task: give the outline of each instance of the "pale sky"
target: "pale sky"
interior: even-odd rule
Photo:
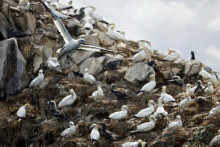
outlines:
[[[150,40],[152,44],[152,48],[163,51],[167,51],[168,48],[179,49],[182,54],[184,59],[189,59],[191,50],[195,51],[196,58],[217,71],[220,71],[220,0],[129,0],[73,0],[73,4],[75,7],[88,6],[92,5],[96,7],[96,12],[105,18],[109,23],[114,22],[116,25],[116,30],[122,30],[126,31],[126,39],[138,41],[140,39]]]

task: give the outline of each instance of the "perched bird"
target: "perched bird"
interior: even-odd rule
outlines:
[[[90,138],[93,144],[100,139],[100,134],[98,130],[98,125],[96,124],[94,124],[89,127],[92,128],[93,128],[90,134]]]
[[[183,100],[179,102],[178,106],[181,107],[188,107],[193,101],[190,96],[188,92],[186,92],[185,95],[185,99],[183,99]]]
[[[152,114],[149,119],[151,121],[149,122],[143,123],[139,125],[138,125],[136,130],[131,132],[132,133],[140,132],[144,132],[151,131],[155,126],[156,121],[154,116]]]
[[[171,83],[176,85],[183,86],[184,85],[184,81],[178,76],[174,75],[176,76],[173,76],[171,80],[167,80],[168,83]]]
[[[210,78],[211,74],[207,72],[204,68],[206,67],[204,66],[206,65],[202,64],[202,68],[200,72],[199,71],[199,75],[201,75],[204,81],[205,79],[205,81],[208,80]]]
[[[49,57],[47,61],[47,64],[48,68],[53,70],[53,69],[57,71],[62,72],[60,68],[60,64],[58,62],[56,57]]]
[[[195,56],[194,51],[191,51],[191,60],[195,60]]]
[[[139,141],[131,142],[127,142],[121,145],[123,147],[138,147],[142,144],[142,140],[137,140]]]
[[[76,129],[76,128],[73,122],[69,122],[69,128],[65,129],[61,134],[61,136],[66,137],[70,137],[75,133]]]
[[[172,53],[163,58],[163,60],[172,61],[173,62],[179,59],[180,57],[181,59],[181,54],[179,50],[175,50],[171,49],[170,52]]]
[[[219,84],[219,82],[214,70],[211,71],[211,75],[209,79],[209,80],[212,84],[214,86],[218,86]]]
[[[27,111],[26,113],[27,110],[32,108],[32,106],[28,103],[20,107],[18,111],[17,110],[18,121],[22,121],[20,120],[26,118],[26,115]]]
[[[142,146],[140,147],[145,147],[146,146],[146,142],[142,142]]]
[[[166,86],[164,86],[163,85],[162,90],[161,96],[165,104],[166,103],[171,102],[175,102],[175,99],[170,95],[166,93]]]
[[[182,128],[182,124],[181,117],[180,115],[177,115],[176,119],[177,117],[177,121],[173,122],[171,122],[168,126],[167,130],[175,131],[181,128]]]
[[[44,77],[43,70],[39,70],[38,75],[37,77],[32,80],[29,86],[30,87],[36,87],[40,86],[40,85],[44,79]]]
[[[138,53],[135,54],[132,58],[132,59],[134,63],[141,62],[146,58],[146,54],[143,48],[140,48]]]
[[[136,117],[149,117],[154,111],[154,106],[155,104],[153,100],[149,100],[148,103],[148,105],[149,107],[138,112],[135,116]]]
[[[105,139],[116,140],[116,138],[119,136],[117,135],[116,135],[108,130],[106,130],[106,125],[103,123],[99,123],[102,127],[102,135],[103,135]]]
[[[152,67],[153,68],[155,72],[159,72],[160,71],[157,65],[154,60],[150,60],[149,62],[148,60],[148,65]]]
[[[107,34],[113,39],[117,41],[126,41],[126,39],[124,35],[116,31],[115,30],[115,24],[113,23],[109,25],[108,28]]]
[[[140,94],[151,92],[155,87],[156,86],[155,75],[151,74],[153,75],[150,75],[151,81],[143,86],[139,92],[137,96],[142,95]]]
[[[96,22],[100,21],[98,22],[103,22],[109,24],[102,18],[104,17],[102,17],[96,13],[95,12],[96,8],[94,6],[90,6],[91,10],[89,12],[90,17],[92,17]]]
[[[220,114],[220,106],[219,102],[216,102],[216,107],[210,110],[208,117],[212,117],[217,115]]]
[[[120,62],[120,59],[116,57],[115,56],[115,60],[111,61],[111,60],[107,62],[106,66],[105,64],[106,69],[111,70],[115,70]]]
[[[92,84],[96,83],[96,80],[94,76],[89,74],[88,71],[88,69],[85,69],[84,71],[83,78],[86,82]]]
[[[8,38],[16,37],[20,38],[25,37],[33,35],[31,34],[26,34],[21,31],[18,31],[17,29],[17,31],[13,28],[11,28],[9,32]]]
[[[68,53],[74,50],[75,52],[78,49],[88,50],[97,51],[105,50],[106,51],[111,51],[103,48],[87,45],[81,45],[86,42],[84,39],[80,39],[76,40],[71,37],[65,26],[61,20],[55,15],[53,11],[52,12],[50,8],[49,8],[40,0],[41,2],[44,6],[46,10],[50,13],[53,18],[53,21],[61,35],[62,35],[65,42],[65,44],[63,48],[58,50],[57,53],[59,53],[59,56],[64,55],[62,54]]]
[[[154,55],[153,51],[151,47],[151,42],[147,40],[142,40],[144,39],[138,41],[139,45],[139,49],[144,49],[145,53],[152,56],[153,55]]]
[[[126,117],[128,111],[129,111],[127,106],[125,105],[124,104],[121,108],[121,111],[115,112],[109,115],[109,118],[117,120],[121,119]]]
[[[86,19],[85,18],[85,23],[83,27],[87,37],[88,34],[89,36],[90,31],[94,30],[93,29],[93,24],[95,23],[93,19],[90,17]]]
[[[203,89],[201,80],[198,80],[196,89],[195,89],[194,93],[196,97],[201,96],[203,95],[204,91],[204,89]]]
[[[58,105],[58,107],[64,107],[72,105],[76,99],[76,95],[73,89],[70,89],[69,93],[70,91],[70,95],[67,96],[62,99]]]
[[[161,96],[158,100],[158,107],[155,113],[154,112],[154,116],[156,119],[159,114],[160,114],[164,116],[167,116],[168,114],[168,112],[164,110],[163,103],[162,105],[163,100]]]
[[[130,97],[128,95],[119,91],[115,91],[114,88],[115,88],[115,84],[112,84],[111,87],[110,92],[111,90],[112,95],[113,94],[120,100],[128,99]]]
[[[208,86],[209,87],[205,88],[204,93],[205,91],[206,96],[211,96],[212,97],[214,90],[214,89],[211,82],[208,82]]]
[[[196,86],[192,88],[191,85],[192,84],[187,84],[186,87],[186,92],[187,92],[191,95],[193,95],[196,88]]]
[[[64,115],[56,110],[56,105],[55,101],[48,101],[48,104],[52,105],[51,106],[51,110],[50,111],[53,116],[59,119],[63,119],[66,117]]]
[[[212,146],[220,144],[220,128],[217,132],[218,135],[213,138],[210,143],[209,146]]]
[[[55,5],[57,10],[59,11],[73,8],[73,7],[65,3],[59,2],[59,0],[57,0],[57,2],[50,5],[53,6]]]
[[[93,98],[95,100],[97,99],[101,99],[104,95],[101,85],[101,82],[98,82],[98,87],[97,91],[95,91],[91,94],[93,95],[88,97],[90,98]]]

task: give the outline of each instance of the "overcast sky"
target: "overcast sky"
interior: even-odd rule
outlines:
[[[73,0],[74,6],[79,7],[92,5],[96,7],[96,12],[105,18],[109,22],[114,22],[116,25],[116,30],[126,30],[126,38],[132,40],[137,40],[141,39],[150,40],[152,44],[152,48],[158,50],[167,51],[168,48],[179,49],[182,53],[184,59],[189,59],[191,50],[195,51],[196,58],[217,71],[220,72],[220,0],[129,0]]]

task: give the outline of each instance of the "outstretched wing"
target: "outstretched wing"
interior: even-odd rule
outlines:
[[[40,1],[48,12],[50,13],[53,18],[54,23],[56,26],[58,30],[62,36],[66,44],[70,42],[72,39],[72,38],[66,28],[63,23],[54,13],[51,9],[47,7],[48,6],[43,3],[45,2],[43,2],[40,0]]]
[[[82,45],[77,49],[86,50],[94,51],[98,52],[105,51],[110,52],[114,52],[111,50],[99,47],[88,45]]]

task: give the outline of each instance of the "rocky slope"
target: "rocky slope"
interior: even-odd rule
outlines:
[[[131,57],[138,52],[138,42],[130,41],[125,41],[126,47],[118,46],[119,42],[111,38],[103,29],[101,22],[96,22],[93,29],[90,34],[84,37],[90,45],[100,46],[119,52],[114,54],[106,53],[97,53],[90,51],[79,51],[73,52],[69,58],[65,54],[60,60],[62,73],[55,71],[48,70],[47,65],[47,59],[52,56],[56,56],[56,50],[64,45],[63,39],[56,28],[49,14],[45,10],[41,3],[36,0],[32,0],[28,10],[24,9],[19,10],[12,8],[17,6],[17,0],[14,1],[1,1],[0,24],[0,97],[1,116],[0,119],[0,145],[5,146],[78,146],[80,147],[91,146],[116,147],[127,141],[136,141],[140,139],[147,142],[147,146],[157,147],[164,146],[207,146],[219,128],[220,121],[219,117],[207,118],[209,111],[215,107],[215,102],[219,101],[219,97],[216,93],[218,86],[212,97],[206,97],[203,94],[205,100],[201,102],[197,98],[192,95],[194,102],[187,108],[180,108],[175,104],[165,104],[165,110],[169,113],[168,117],[158,117],[155,128],[151,132],[131,134],[129,132],[135,130],[137,125],[149,120],[134,118],[134,115],[140,110],[147,107],[147,102],[152,99],[156,104],[160,95],[162,86],[167,85],[167,92],[175,98],[177,103],[181,101],[184,97],[180,93],[184,93],[187,82],[195,86],[197,81],[203,79],[198,74],[201,69],[201,64],[199,61],[191,60],[182,61],[177,63],[162,60],[154,50],[155,56],[148,55],[144,62],[132,63]],[[62,98],[69,94],[69,89],[74,89],[77,95],[77,100],[70,107],[59,109],[68,117],[62,121],[55,119],[51,116],[47,102],[53,100],[58,104]],[[104,122],[109,130],[120,136],[116,141],[109,140],[105,140],[102,135],[98,143],[92,144],[89,135],[91,131],[90,127],[93,123]],[[94,85],[87,84],[82,77],[85,68],[89,68],[89,73],[95,76],[98,81],[101,81],[104,94],[104,98],[95,101],[89,97],[98,87]],[[84,34],[83,24],[74,18],[71,18],[63,21],[74,39]],[[143,85],[149,81],[149,75],[155,72],[157,85],[155,89],[150,93],[137,97],[136,95]],[[109,114],[119,110],[122,105],[126,105],[130,110],[125,118],[119,121],[112,121],[108,118]],[[176,118],[176,115],[181,115],[183,124],[183,128],[174,133],[164,131],[168,124]],[[39,88],[29,88],[28,83],[36,76],[39,69],[43,69],[45,77],[43,82]],[[70,138],[64,138],[59,135],[68,125],[71,120],[77,125],[76,133]],[[26,103],[30,103],[34,108],[28,110],[26,119],[18,122],[16,114],[17,110]],[[111,84],[116,84],[116,89],[124,92],[131,98],[127,100],[119,100],[110,92]],[[105,66],[107,62],[114,59],[114,55],[120,59],[120,63],[116,70],[106,70]],[[14,28],[21,31],[33,35],[20,38],[10,38],[9,32]],[[169,82],[173,75],[179,75],[184,81],[184,86],[179,86]],[[147,60],[154,60],[160,70],[156,73],[153,68],[147,64]],[[202,82],[205,86],[208,84],[204,81]]]

